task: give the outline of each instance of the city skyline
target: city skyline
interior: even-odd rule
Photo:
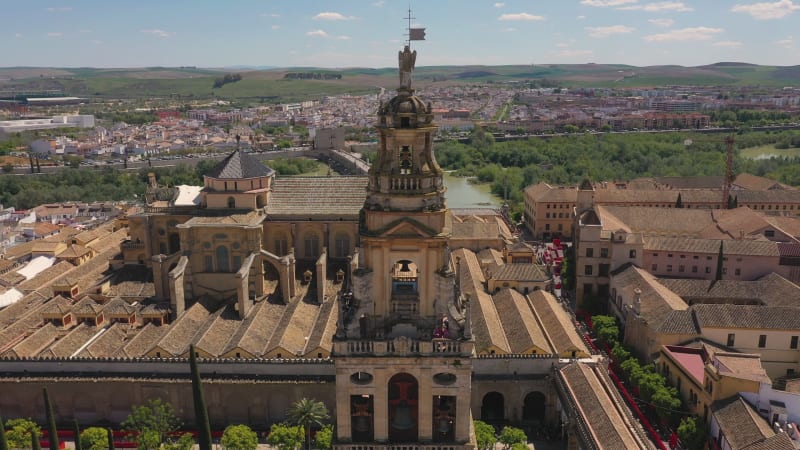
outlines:
[[[391,67],[397,63],[393,50],[403,45],[409,3],[391,0],[359,0],[347,2],[299,1],[176,2],[126,1],[109,3],[93,0],[19,2],[7,10],[1,35],[6,44],[2,66],[71,67],[114,67],[183,66],[216,67],[238,66]],[[760,1],[744,0],[725,1],[573,0],[566,2],[494,1],[468,2],[448,0],[413,4],[413,26],[427,28],[427,41],[413,43],[420,52],[419,66],[584,63],[588,62],[642,66],[671,64],[693,66],[729,61],[786,66],[800,64],[800,50],[791,26],[800,14],[800,3],[793,0]]]

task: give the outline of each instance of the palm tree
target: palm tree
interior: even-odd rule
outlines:
[[[310,436],[311,426],[315,425],[321,427],[324,421],[330,418],[329,413],[324,403],[311,399],[304,398],[294,403],[287,412],[287,418],[290,423],[303,426],[306,432],[306,441],[307,449],[310,450],[310,444],[311,440]]]

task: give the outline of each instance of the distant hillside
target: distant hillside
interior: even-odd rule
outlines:
[[[12,88],[33,90],[58,89],[69,95],[93,98],[137,98],[167,96],[192,99],[213,97],[257,101],[290,101],[344,93],[361,94],[373,92],[379,87],[392,88],[398,84],[396,68],[347,68],[334,70],[309,67],[248,70],[242,65],[242,81],[213,88],[214,80],[220,76],[221,69],[188,67],[161,67],[106,69],[92,68],[46,68],[24,67],[0,68],[0,90]],[[668,85],[727,85],[800,86],[800,66],[763,66],[739,62],[721,62],[704,66],[688,67],[671,65],[641,67],[613,64],[560,64],[481,66],[423,66],[414,71],[417,86],[467,84],[476,82],[545,81],[550,85],[569,87],[646,87]],[[336,77],[297,77],[296,73],[336,73]]]

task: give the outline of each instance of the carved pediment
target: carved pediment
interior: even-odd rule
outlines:
[[[385,227],[377,231],[372,235],[379,237],[389,238],[394,237],[402,237],[406,238],[411,237],[423,237],[425,238],[434,236],[435,234],[429,227],[418,221],[408,218],[402,218],[389,224]]]

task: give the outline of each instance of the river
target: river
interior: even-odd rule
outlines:
[[[445,173],[444,178],[444,183],[447,188],[446,196],[448,208],[498,208],[501,204],[500,199],[494,196],[489,192],[490,188],[488,184],[479,185],[471,184],[466,177],[456,177],[449,174]]]

